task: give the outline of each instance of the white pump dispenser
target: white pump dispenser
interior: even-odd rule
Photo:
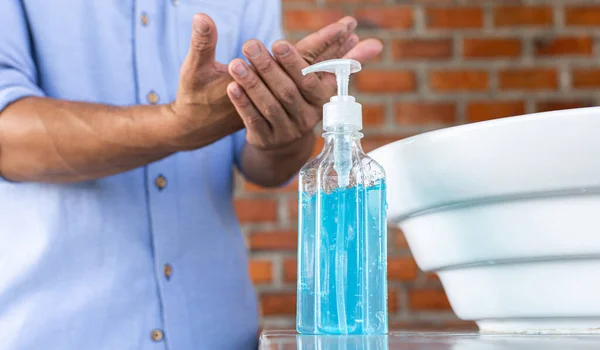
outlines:
[[[362,108],[360,104],[356,102],[354,97],[348,95],[349,75],[358,72],[362,69],[360,62],[350,59],[332,59],[315,64],[302,70],[303,76],[315,72],[327,72],[336,74],[338,90],[337,96],[333,96],[328,103],[323,106],[323,126],[326,131],[330,131],[337,126],[350,126],[360,130],[362,129]]]
[[[338,175],[338,187],[345,187],[349,185],[349,177],[352,166],[352,139],[342,132],[359,132],[362,128],[362,108],[361,104],[357,103],[354,97],[348,95],[349,75],[361,71],[361,63],[351,59],[333,59],[331,60],[323,61],[308,67],[302,70],[303,75],[315,72],[325,72],[334,73],[336,77],[338,89],[336,96],[331,97],[330,101],[323,106],[323,127],[325,131],[334,133],[334,167]]]

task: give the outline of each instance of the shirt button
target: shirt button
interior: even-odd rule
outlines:
[[[152,331],[151,336],[152,340],[156,342],[158,342],[162,341],[164,337],[164,333],[160,329],[156,329]]]
[[[146,12],[143,12],[141,15],[141,22],[143,26],[147,26],[149,22],[149,20],[148,16]]]
[[[160,190],[161,190],[165,188],[167,184],[167,180],[166,179],[163,175],[160,175],[156,178],[155,183],[156,187]]]
[[[170,280],[172,273],[172,266],[169,264],[165,264],[164,267],[164,274],[166,279],[169,280]]]
[[[157,104],[159,100],[159,97],[157,93],[153,91],[152,91],[147,94],[147,101],[151,104]]]

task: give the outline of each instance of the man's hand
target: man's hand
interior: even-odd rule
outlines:
[[[255,39],[244,44],[243,50],[252,67],[240,59],[233,60],[229,66],[230,73],[236,81],[228,85],[228,93],[247,130],[247,141],[249,145],[245,151],[242,163],[246,177],[257,182],[256,178],[269,178],[263,185],[277,185],[291,177],[308,158],[314,144],[313,128],[322,118],[322,107],[336,91],[337,87],[335,77],[328,74],[313,74],[302,76],[301,70],[309,65],[325,59],[336,58],[351,58],[364,62],[376,57],[382,50],[381,42],[372,39],[359,42],[356,34],[351,34],[336,52],[322,47],[327,41],[322,37],[330,37],[328,27],[302,40],[296,47],[283,40],[277,42],[273,45],[272,50],[277,60],[271,56],[264,45]],[[338,23],[346,25],[352,31],[357,23],[351,18],[346,18]],[[266,177],[266,169],[272,169]]]
[[[348,16],[299,41],[296,46],[283,42],[277,46],[278,51],[290,46],[294,51],[287,57],[282,54],[283,61],[288,63],[288,73],[278,68],[277,62],[270,67],[272,60],[265,60],[270,55],[261,43],[253,39],[243,49],[255,67],[250,67],[241,60],[235,60],[230,69],[233,76],[253,88],[252,98],[258,109],[252,110],[237,85],[230,85],[230,96],[237,108],[232,105],[226,91],[226,86],[232,81],[227,65],[215,61],[215,51],[217,40],[217,29],[211,18],[203,14],[196,14],[193,20],[193,31],[190,49],[181,69],[179,88],[176,99],[170,106],[176,127],[174,134],[181,135],[176,141],[180,147],[190,149],[200,147],[198,140],[212,142],[245,126],[248,130],[248,142],[263,148],[278,147],[294,142],[308,132],[320,118],[319,110],[323,103],[335,90],[335,79],[327,76],[302,79],[300,89],[304,93],[310,93],[304,101],[299,98],[298,91],[288,74],[300,74],[293,69],[327,59],[349,56],[363,61],[379,53],[380,43],[371,41],[360,42],[354,31],[357,22]],[[262,75],[266,74],[270,83],[286,83],[278,95],[271,94],[257,77],[254,68]],[[235,117],[239,113],[242,119]],[[206,128],[207,124],[214,128]]]
[[[121,107],[54,99],[42,97],[27,97],[14,102],[0,113],[0,176],[14,181],[67,182],[90,180],[131,170],[166,157],[177,151],[200,148],[243,128],[243,123],[227,95],[226,88],[232,80],[225,65],[215,62],[215,49],[217,38],[216,26],[208,16],[200,14],[195,17],[190,51],[181,69],[181,79],[176,101],[168,105],[144,105]],[[320,35],[298,43],[300,53],[313,60],[328,58],[352,49],[354,38],[345,24],[337,23],[322,30]],[[253,178],[260,184],[274,183],[271,177],[260,175]],[[258,157],[271,163],[276,157],[264,152]],[[296,156],[301,146],[289,147],[291,154]],[[277,167],[272,167],[272,172],[279,174]]]

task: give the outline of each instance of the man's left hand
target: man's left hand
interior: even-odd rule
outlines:
[[[357,22],[349,16],[333,24],[305,38],[295,46],[284,40],[274,43],[272,48],[275,58],[272,57],[266,47],[257,40],[250,40],[243,46],[243,52],[252,65],[253,69],[241,59],[234,59],[229,66],[229,71],[235,81],[228,86],[229,96],[246,126],[248,143],[263,149],[281,148],[306,136],[322,118],[322,107],[336,91],[336,81],[334,75],[322,74],[302,76],[301,69],[320,61],[335,58],[351,58],[361,62],[365,62],[377,56],[383,50],[379,40],[371,39],[360,41],[354,31]],[[331,34],[339,29],[340,25],[346,26],[344,34],[336,37]]]

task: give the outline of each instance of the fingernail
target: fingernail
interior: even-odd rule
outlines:
[[[347,26],[347,30],[350,32],[357,28],[357,22],[353,17],[351,21],[350,20]]]
[[[243,63],[239,62],[235,64],[234,64],[232,68],[232,71],[237,75],[241,77],[245,76],[247,73],[247,69]]]
[[[236,84],[234,84],[230,86],[230,92],[234,97],[238,98],[240,97],[242,92],[241,91],[240,87]]]
[[[194,19],[194,26],[196,30],[202,34],[208,34],[210,28],[207,22],[199,16],[195,16]]]
[[[260,54],[261,50],[260,46],[254,41],[250,41],[252,42],[247,43],[244,50],[247,55],[253,58],[258,56]]]
[[[290,49],[287,43],[281,42],[280,43],[276,43],[274,47],[273,46],[273,51],[277,56],[284,57],[288,55],[290,51]]]

